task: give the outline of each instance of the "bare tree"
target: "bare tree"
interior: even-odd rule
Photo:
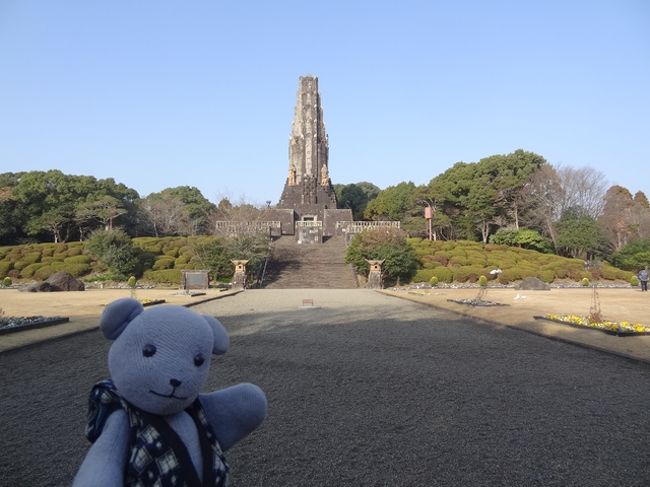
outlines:
[[[564,195],[561,205],[561,213],[570,208],[578,208],[593,219],[598,219],[602,212],[608,183],[602,172],[590,167],[586,167],[575,169],[571,167],[565,166],[556,169]]]
[[[152,230],[155,236],[187,234],[187,231],[191,224],[186,206],[180,198],[159,193],[155,193],[148,196],[142,202],[141,208],[151,224]]]
[[[521,214],[521,220],[524,225],[531,228],[538,228],[552,240],[555,246],[557,239],[556,223],[560,218],[562,210],[562,202],[565,198],[564,190],[559,176],[554,167],[548,164],[544,164],[533,173],[522,189],[520,200],[526,202],[526,211]]]

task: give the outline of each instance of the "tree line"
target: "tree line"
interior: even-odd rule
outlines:
[[[506,155],[494,155],[472,163],[458,162],[425,185],[417,186],[411,182],[403,182],[380,191],[374,198],[363,202],[363,218],[370,220],[400,220],[403,228],[412,235],[427,237],[428,229],[423,212],[425,206],[432,207],[432,238],[443,240],[468,240],[510,245],[585,259],[610,257],[633,243],[650,252],[650,204],[644,192],[638,191],[633,195],[626,187],[609,186],[603,174],[591,168],[554,167],[541,156],[532,152],[518,150]]]
[[[422,211],[427,205],[433,210],[431,224],[432,238],[442,240],[467,240],[511,245],[583,259],[599,258],[622,252],[627,246],[650,241],[650,205],[645,194],[639,190],[633,195],[626,187],[609,186],[603,174],[591,168],[555,167],[536,153],[519,150],[509,154],[489,156],[476,162],[458,162],[420,187],[411,182],[402,182],[382,190],[368,181],[334,186],[340,208],[350,208],[356,220],[399,220],[410,235],[427,237],[428,228]],[[215,220],[248,221],[265,220],[266,207],[243,202],[234,203],[225,198],[215,204],[207,200],[197,188],[188,186],[168,188],[141,198],[135,190],[113,180],[63,174],[60,170],[0,173],[0,245],[44,241],[61,242],[86,239],[96,229],[122,228],[131,236],[187,236],[212,234]]]
[[[141,199],[136,190],[115,182],[112,178],[100,179],[90,176],[67,175],[58,170],[0,174],[0,245],[49,241],[60,242],[75,240],[86,240],[91,233],[98,229],[112,230],[115,226],[122,228],[131,236],[195,235],[208,233],[210,217],[217,207],[205,198],[197,188],[186,186],[165,189]]]

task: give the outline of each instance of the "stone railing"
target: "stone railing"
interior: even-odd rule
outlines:
[[[222,236],[245,235],[250,235],[262,233],[272,236],[281,236],[281,221],[216,221],[214,228],[215,235]]]
[[[304,220],[300,221],[296,221],[295,223],[296,227],[313,228],[322,228],[323,224],[323,222],[322,221],[310,220]]]
[[[371,230],[389,228],[395,228],[399,229],[401,222],[397,221],[337,221],[336,226],[337,234],[348,234],[350,233],[355,234],[367,230]]]

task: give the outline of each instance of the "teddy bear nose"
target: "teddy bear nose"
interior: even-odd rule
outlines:
[[[177,387],[181,385],[181,381],[180,381],[176,379],[172,378],[169,382],[172,387]]]

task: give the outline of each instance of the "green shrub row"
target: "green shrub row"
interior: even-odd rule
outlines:
[[[555,255],[520,248],[494,244],[483,244],[479,242],[459,241],[433,241],[417,238],[410,238],[409,243],[413,248],[420,267],[414,278],[414,282],[429,282],[433,276],[440,282],[477,282],[481,275],[490,276],[490,271],[498,268],[502,271],[498,278],[498,282],[506,284],[528,277],[536,277],[548,283],[558,279],[567,279],[578,281],[586,278],[590,281],[601,279],[608,280],[624,280],[630,282],[633,273],[619,269],[607,263],[591,267],[587,270],[583,261],[579,259],[571,259]]]
[[[165,284],[180,284],[181,278],[181,271],[177,269],[166,269],[162,270],[151,270],[145,271],[143,277],[148,280],[152,281],[156,283]]]

